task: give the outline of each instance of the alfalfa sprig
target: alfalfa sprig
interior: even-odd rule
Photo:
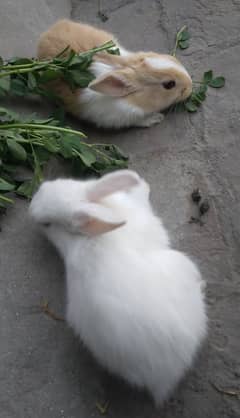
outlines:
[[[224,87],[225,83],[225,79],[223,76],[219,76],[215,77],[212,70],[209,70],[204,73],[201,81],[193,81],[193,90],[191,96],[185,101],[171,107],[175,111],[180,111],[185,110],[191,113],[195,113],[205,100],[207,96],[208,89],[209,87],[216,88],[220,88]],[[186,49],[190,46],[189,41],[191,36],[186,25],[177,32],[176,37],[175,45],[172,54],[175,58],[177,49]]]
[[[198,82],[193,82],[194,86],[193,91],[189,99],[183,103],[184,107],[187,111],[192,113],[197,111],[198,109],[206,99],[207,93],[209,87],[214,88],[220,88],[224,87],[225,83],[225,78],[222,76],[217,76],[215,77],[212,70],[210,70],[203,73],[202,81]]]
[[[67,47],[59,54],[55,57],[51,59],[40,60],[35,58],[13,58],[7,61],[0,58],[0,96],[12,95],[13,96],[24,96],[31,94],[45,96],[56,101],[59,100],[49,88],[45,90],[44,85],[49,82],[59,79],[65,80],[73,90],[76,88],[85,88],[95,78],[89,68],[95,54],[104,51],[117,54],[118,52],[113,41],[110,41],[100,46],[79,54]]]
[[[177,32],[176,36],[175,45],[172,54],[175,58],[176,54],[176,52],[178,48],[183,49],[185,49],[189,47],[189,45],[190,33],[189,33],[186,25],[185,25]]]
[[[93,173],[100,175],[111,170],[125,168],[127,167],[127,159],[115,145],[103,144],[90,144],[83,140],[87,138],[83,133],[69,128],[60,126],[59,122],[53,118],[49,118],[44,120],[34,119],[23,120],[16,114],[4,108],[0,108],[0,206],[4,207],[13,202],[12,197],[7,194],[13,192],[30,199],[43,179],[43,169],[45,165],[52,156],[66,160],[72,165],[72,173],[81,174]],[[16,174],[19,167],[25,167],[31,174],[29,179],[21,181]]]

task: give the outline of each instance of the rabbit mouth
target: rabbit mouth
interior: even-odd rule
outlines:
[[[183,100],[183,101],[187,99],[192,93],[192,87],[186,87],[182,90],[181,95],[181,100]]]

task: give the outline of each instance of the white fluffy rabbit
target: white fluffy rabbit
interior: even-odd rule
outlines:
[[[149,391],[158,405],[167,398],[192,363],[196,353],[206,333],[207,323],[203,290],[203,282],[197,268],[187,256],[170,248],[168,235],[159,218],[154,214],[149,201],[149,185],[133,171],[122,170],[106,175],[99,180],[79,181],[68,179],[60,179],[43,183],[33,198],[30,207],[30,215],[43,229],[48,237],[57,247],[64,259],[67,273],[67,321],[100,363],[113,373],[122,377],[131,384]]]
[[[192,80],[184,66],[174,57],[170,55],[151,52],[130,52],[121,46],[112,34],[88,25],[64,19],[57,22],[41,35],[38,44],[38,57],[42,59],[56,57],[65,47],[69,46],[77,52],[82,52],[113,39],[120,50],[120,56],[112,55],[105,53],[96,54],[90,69],[96,78],[90,84],[87,88],[72,90],[64,81],[54,82],[50,87],[62,100],[67,111],[76,116],[94,123],[99,126],[110,128],[116,128],[132,126],[140,126],[147,127],[160,122],[164,117],[159,112],[171,105],[186,99],[192,93]]]

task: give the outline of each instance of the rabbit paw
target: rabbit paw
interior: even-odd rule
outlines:
[[[150,127],[156,124],[158,124],[162,122],[164,118],[164,115],[160,113],[154,113],[144,117],[146,118],[138,122],[137,126],[140,127]]]

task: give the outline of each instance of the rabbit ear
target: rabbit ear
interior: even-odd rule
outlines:
[[[124,69],[122,70],[118,70],[110,72],[104,75],[97,78],[89,84],[88,88],[106,95],[114,97],[123,97],[138,90],[132,79],[131,69]]]
[[[122,226],[126,223],[124,219],[122,219],[117,215],[110,209],[97,204],[88,203],[90,204],[85,204],[77,211],[73,215],[70,220],[70,225],[68,221],[68,226],[71,232],[77,234],[81,233],[85,235],[94,236],[102,234],[113,230]]]
[[[129,170],[120,170],[106,175],[99,180],[98,180],[92,185],[87,194],[88,199],[93,202],[97,202],[102,199],[114,193],[121,191],[127,191],[136,186],[142,181],[136,172]]]

